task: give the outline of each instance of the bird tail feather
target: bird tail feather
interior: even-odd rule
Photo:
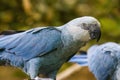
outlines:
[[[73,62],[78,64],[82,66],[88,66],[88,61],[87,54],[76,54],[78,55],[74,55],[69,61],[69,62]]]

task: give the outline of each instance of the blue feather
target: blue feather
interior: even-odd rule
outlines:
[[[57,49],[60,45],[61,46],[62,41],[61,40],[61,32],[55,28],[46,28],[40,29],[42,28],[38,29],[38,27],[36,31],[36,29],[33,29],[33,30],[20,33],[7,36],[3,37],[0,38],[0,49],[4,49],[4,51],[1,51],[0,54],[4,55],[7,54],[13,54],[13,56],[19,57],[23,59],[24,60],[28,60],[35,57],[44,55],[52,51],[53,50]],[[6,56],[5,58],[7,58]],[[9,55],[8,56],[9,58]]]
[[[88,63],[87,54],[81,53],[76,55],[75,55],[68,61],[71,62],[77,63],[81,66],[88,66]]]
[[[120,52],[119,49],[120,51],[120,46],[118,44],[111,42],[108,43],[106,43],[101,45],[97,45],[93,46],[88,49],[88,65],[91,72],[93,72],[93,73],[97,79],[98,80],[106,80],[110,79],[108,80],[113,80],[112,78],[114,75],[115,71],[117,67],[118,62],[118,58],[116,58],[120,56]]]

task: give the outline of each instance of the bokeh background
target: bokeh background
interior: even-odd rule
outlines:
[[[85,46],[82,50],[87,50],[90,46],[94,44],[98,44],[110,41],[120,42],[120,0],[0,0],[0,33],[1,31],[10,30],[25,30],[36,27],[48,26],[58,26],[62,25],[75,18],[83,16],[92,16],[97,18],[101,23],[102,36],[100,41],[97,43],[94,41],[92,41]],[[81,67],[76,64],[71,63],[67,63],[63,65],[58,74],[57,79],[58,80],[95,80],[94,76],[90,73],[87,67]],[[10,67],[1,66],[3,67],[0,67],[0,80],[22,80],[29,77],[26,75],[20,70],[9,66]]]

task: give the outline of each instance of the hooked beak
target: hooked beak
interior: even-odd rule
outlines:
[[[98,32],[97,39],[97,43],[100,39],[101,37],[101,31],[99,27]]]
[[[97,43],[100,39],[101,37],[101,32],[100,27],[96,27],[94,30],[90,31],[90,35],[91,39],[97,39]]]

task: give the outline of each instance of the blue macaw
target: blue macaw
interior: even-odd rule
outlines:
[[[70,62],[75,62],[83,66],[88,66],[90,71],[94,74],[97,80],[119,80],[120,78],[120,70],[119,72],[120,68],[120,45],[116,43],[112,42],[107,42],[109,43],[105,43],[101,45],[95,45],[89,48],[86,55],[85,54],[83,59],[82,55],[83,57],[83,54],[79,55],[77,55],[73,56],[70,60]],[[75,57],[77,56],[77,58]]]
[[[93,39],[97,39],[97,41],[99,40],[101,35],[100,24],[98,20],[93,17],[87,16],[78,18],[72,20],[64,25],[57,27],[40,27],[36,28],[21,32],[15,33],[17,34],[5,35],[0,37],[0,63],[6,65],[11,65],[17,67],[21,69],[30,76],[31,80],[32,79],[36,78],[39,74],[41,74],[47,77],[47,78],[56,79],[56,77],[57,71],[58,71],[62,64],[69,60],[77,51],[89,41]]]

